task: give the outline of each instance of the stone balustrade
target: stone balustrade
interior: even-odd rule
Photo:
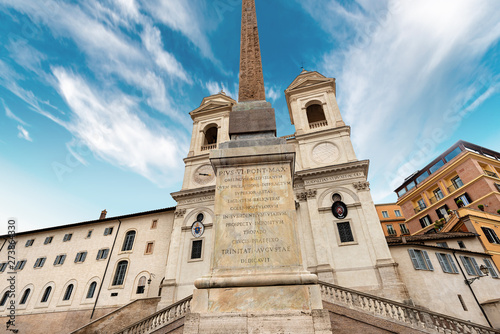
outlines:
[[[217,144],[211,144],[207,145],[204,145],[201,147],[201,151],[207,151],[215,149],[217,149]]]
[[[124,329],[116,334],[140,334],[151,333],[156,330],[167,325],[180,318],[184,316],[190,312],[190,303],[192,299],[192,295],[188,297],[173,304],[168,307],[163,309],[140,321]]]
[[[314,129],[322,127],[329,125],[328,124],[327,120],[323,120],[321,121],[310,123],[309,124],[310,129]]]
[[[417,330],[428,333],[462,334],[489,334],[500,333],[500,331],[494,329],[433,312],[410,306],[379,297],[323,282],[319,282],[323,300],[327,302],[363,312],[408,326]]]

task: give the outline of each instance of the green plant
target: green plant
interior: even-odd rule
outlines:
[[[497,210],[497,213],[500,214],[500,210]]]
[[[463,202],[463,201],[459,199],[460,200],[456,200],[458,201],[456,202],[459,207],[462,207],[464,203]]]
[[[452,214],[452,210],[448,210],[447,212],[450,216]]]
[[[479,206],[478,204],[478,208],[481,210],[484,210],[484,205],[480,204]]]

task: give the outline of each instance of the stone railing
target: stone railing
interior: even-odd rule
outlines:
[[[201,151],[206,151],[210,150],[217,149],[217,144],[211,144],[207,145],[203,145],[201,148]]]
[[[497,174],[493,172],[487,170],[483,170],[485,175],[499,179],[497,178],[499,178]]]
[[[310,129],[314,129],[322,127],[329,125],[328,124],[327,120],[323,120],[321,121],[310,123],[309,124]]]
[[[290,135],[279,137],[286,140],[290,140],[295,138],[295,134],[292,134]]]
[[[152,333],[153,331],[165,326],[174,321],[184,316],[190,312],[190,303],[192,299],[192,295],[171,305],[132,325],[115,334],[139,334]]]
[[[489,334],[500,333],[500,331],[487,327],[437,313],[425,310],[364,293],[320,281],[321,293],[324,301],[343,306],[352,309],[371,314],[378,317],[405,325],[424,332],[431,333],[462,334]]]

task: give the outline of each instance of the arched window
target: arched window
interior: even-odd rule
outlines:
[[[323,108],[320,104],[313,104],[309,106],[306,109],[308,121],[311,129],[319,127],[326,126],[327,124]]]
[[[27,288],[29,289],[26,289],[22,296],[21,300],[20,301],[20,305],[22,305],[26,304],[26,303],[31,291],[31,289]]]
[[[4,306],[6,303],[10,295],[10,291],[6,291],[3,296],[0,302],[0,306]]]
[[[217,140],[218,130],[217,126],[212,126],[205,131],[204,145],[212,145],[217,143]]]
[[[139,294],[143,294],[145,292],[146,278],[145,276],[142,276],[139,280],[136,293]]]
[[[113,281],[113,286],[119,285],[123,285],[125,276],[127,270],[128,262],[126,261],[120,261],[117,266],[117,267]]]
[[[97,284],[96,282],[92,282],[89,287],[86,298],[88,299],[93,298]]]
[[[50,286],[46,288],[42,298],[41,301],[41,303],[44,303],[48,301],[52,288],[51,286]]]
[[[136,233],[135,231],[130,231],[126,233],[125,239],[122,247],[122,251],[128,251],[132,250],[135,237]]]
[[[70,300],[74,286],[73,284],[70,284],[67,288],[63,298],[63,302],[64,301]]]

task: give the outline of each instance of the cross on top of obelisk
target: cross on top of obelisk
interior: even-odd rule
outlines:
[[[255,4],[255,0],[243,0],[242,9],[241,43],[240,62],[239,95],[238,102],[255,101],[265,101],[265,92],[262,65],[259,40],[257,20]]]

